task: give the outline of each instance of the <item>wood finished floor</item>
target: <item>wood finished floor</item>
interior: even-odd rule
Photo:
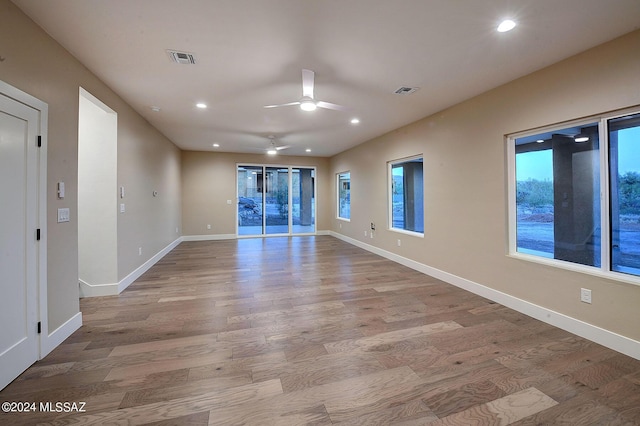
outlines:
[[[553,425],[640,425],[640,362],[328,236],[182,243],[119,296],[81,299],[84,326],[44,359],[34,365],[0,393],[0,401],[86,402],[84,413],[0,413],[0,425],[40,424],[267,425],[331,424],[360,425]]]

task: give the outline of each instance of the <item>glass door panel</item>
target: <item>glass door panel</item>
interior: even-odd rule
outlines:
[[[315,169],[309,168],[292,168],[292,233],[296,234],[305,233],[315,233]]]
[[[264,192],[265,208],[265,234],[289,234],[289,172],[288,168],[266,167],[265,170]]]
[[[237,171],[238,199],[238,235],[263,235],[263,188],[264,184],[263,173],[263,167],[259,166],[239,166]]]

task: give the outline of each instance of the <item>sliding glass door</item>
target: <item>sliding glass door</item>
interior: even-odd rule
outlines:
[[[238,235],[261,235],[263,232],[263,196],[264,178],[263,167],[259,166],[238,166],[237,171],[238,215]]]
[[[266,167],[265,180],[265,234],[289,234],[289,172],[288,168],[270,167]]]
[[[307,234],[315,233],[315,168],[307,168],[283,166],[238,165],[237,169],[238,219],[238,235],[243,236],[278,235]]]
[[[292,168],[292,227],[293,233],[315,233],[315,169],[309,168]]]

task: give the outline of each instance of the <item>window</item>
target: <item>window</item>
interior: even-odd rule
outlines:
[[[337,217],[341,219],[350,220],[350,172],[344,172],[337,175],[337,184],[338,186],[337,191],[338,197],[337,204],[338,206]]]
[[[611,254],[612,270],[636,275],[640,275],[640,114],[636,114],[608,120],[609,158],[610,189],[611,199]]]
[[[395,230],[409,231],[422,234],[424,231],[424,207],[423,184],[423,158],[420,156],[389,163],[390,209],[390,229]]]
[[[600,244],[599,151],[598,123],[590,123],[583,125],[568,127],[515,139],[516,173],[517,245],[518,251],[592,266],[599,266]]]
[[[510,196],[512,225],[510,232],[511,252],[519,253],[597,268],[606,273],[613,272],[640,275],[640,113],[618,117],[599,117],[591,120],[510,137],[511,172]]]

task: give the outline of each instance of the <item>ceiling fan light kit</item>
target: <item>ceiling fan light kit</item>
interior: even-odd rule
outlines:
[[[317,106],[315,102],[310,98],[303,98],[300,103],[300,108],[304,111],[312,111],[316,110]]]
[[[302,71],[302,97],[299,101],[282,104],[270,105],[264,106],[264,108],[272,108],[296,105],[299,105],[303,111],[313,111],[317,108],[321,108],[342,111],[348,111],[349,108],[339,105],[327,102],[315,100],[314,95],[314,84],[315,74],[312,70],[304,69]]]

